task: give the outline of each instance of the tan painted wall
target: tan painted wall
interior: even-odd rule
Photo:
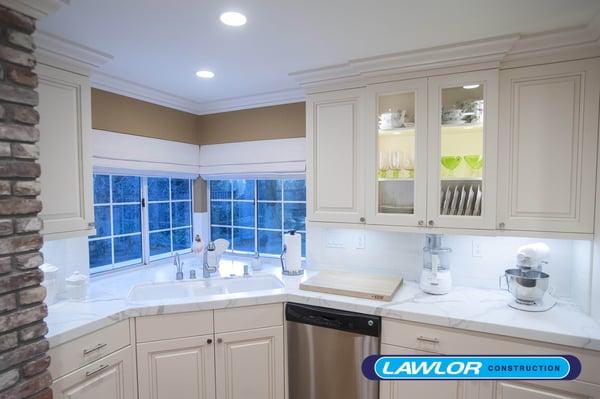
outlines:
[[[296,103],[280,105],[198,116],[198,144],[214,144],[245,141],[305,137],[305,102]]]
[[[97,89],[92,89],[92,128],[122,133],[189,143],[197,143],[197,115],[180,111]]]

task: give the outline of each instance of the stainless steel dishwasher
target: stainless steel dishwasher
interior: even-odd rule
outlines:
[[[289,387],[289,399],[377,399],[379,395],[379,382],[369,380],[362,375],[361,366],[365,357],[379,353],[380,333],[380,317],[300,304],[288,303],[286,307]]]

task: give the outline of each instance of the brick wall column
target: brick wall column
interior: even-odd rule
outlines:
[[[38,267],[42,262],[42,238],[39,232],[43,224],[37,216],[43,206],[37,197],[40,193],[40,185],[37,179],[40,175],[38,139],[39,131],[35,126],[39,120],[39,115],[34,108],[38,103],[37,77],[33,70],[35,62],[32,34],[35,29],[35,21],[29,17],[0,6],[0,399],[17,398],[51,398],[51,376],[47,370],[50,360],[47,354],[48,344],[44,337],[48,328],[43,320],[47,313],[47,306],[42,302],[46,294],[44,287],[40,285],[44,275]]]

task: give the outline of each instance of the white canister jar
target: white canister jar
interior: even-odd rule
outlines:
[[[54,265],[47,263],[43,263],[40,267],[44,274],[44,281],[40,284],[46,288],[46,296],[45,301],[48,306],[55,303],[58,290],[58,268]]]
[[[78,301],[82,301],[86,299],[87,295],[88,281],[88,277],[82,274],[78,271],[75,271],[73,274],[65,279],[66,285],[66,295],[69,300]]]

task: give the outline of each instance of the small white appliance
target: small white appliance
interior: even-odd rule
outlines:
[[[291,230],[283,235],[283,249],[280,257],[282,269],[282,274],[291,276],[302,275],[304,271],[301,264],[301,242],[302,238],[300,233],[298,233],[294,230]]]
[[[452,249],[442,246],[442,235],[436,234],[426,234],[426,244],[423,250],[423,269],[421,273],[420,284],[420,288],[427,293],[437,295],[446,294],[451,290],[452,282],[449,257]]]

